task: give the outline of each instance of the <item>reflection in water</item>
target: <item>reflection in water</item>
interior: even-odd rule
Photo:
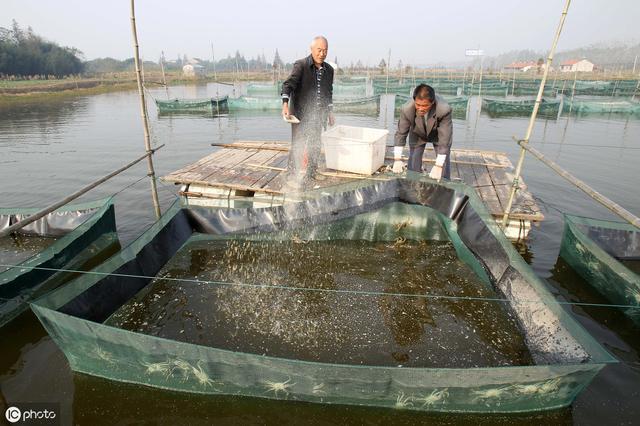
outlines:
[[[322,362],[376,365],[395,365],[441,367],[469,367],[531,364],[531,358],[515,319],[500,303],[432,298],[404,297],[395,294],[422,294],[484,298],[497,297],[490,288],[478,280],[468,267],[458,260],[452,244],[439,242],[373,243],[362,241],[308,242],[295,240],[281,242],[197,241],[182,249],[150,285],[109,319],[109,324],[158,336],[237,351]],[[232,285],[173,281],[168,278],[236,283]],[[354,294],[348,291],[385,292],[387,296]],[[273,286],[285,286],[312,290],[323,289],[331,292],[282,289]],[[249,283],[260,287],[242,285]]]
[[[86,97],[78,97],[71,99],[41,100],[36,102],[22,103],[14,105],[0,105],[0,135],[15,135],[11,137],[0,137],[0,147],[22,147],[32,145],[51,144],[52,136],[63,132],[75,115],[84,113],[89,106],[90,98]]]

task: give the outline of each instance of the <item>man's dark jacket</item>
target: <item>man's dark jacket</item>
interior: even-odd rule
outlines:
[[[289,98],[289,113],[295,116],[301,120],[310,115],[316,107],[317,85],[315,67],[312,56],[310,54],[308,57],[298,60],[294,64],[293,69],[289,77],[284,81],[281,94],[283,98]],[[327,63],[323,61],[324,73],[321,81],[320,90],[320,94],[321,98],[319,111],[322,122],[326,120],[330,107],[332,107],[332,94],[334,74],[333,68]]]

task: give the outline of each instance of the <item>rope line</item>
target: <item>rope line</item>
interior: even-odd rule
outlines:
[[[114,197],[118,195],[124,191],[130,188],[138,183],[147,177],[146,173],[145,175],[140,178],[132,183],[124,187],[118,191],[112,194],[111,196]]]
[[[340,294],[349,294],[365,296],[386,296],[431,299],[441,299],[459,301],[474,301],[489,302],[512,303],[520,304],[527,303],[537,304],[546,302],[539,300],[522,300],[516,301],[503,298],[476,297],[470,296],[454,296],[427,294],[418,294],[391,292],[335,289],[308,288],[303,287],[229,282],[204,280],[149,276],[129,274],[123,274],[94,271],[83,271],[79,270],[21,266],[17,265],[0,265],[0,267],[11,269],[17,268],[24,269],[85,274],[89,275],[110,276],[125,278],[148,279],[162,279],[171,281],[192,283],[199,284],[210,284],[219,286],[240,287],[294,291],[303,291]],[[576,302],[559,301],[555,302],[561,305],[615,308],[623,308],[638,309],[638,305],[629,305],[598,303]]]

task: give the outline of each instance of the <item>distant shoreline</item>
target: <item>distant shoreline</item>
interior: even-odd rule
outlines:
[[[37,101],[66,97],[89,95],[138,89],[134,72],[125,74],[115,75],[98,78],[94,77],[80,78],[68,78],[56,80],[0,80],[0,105]],[[177,75],[167,75],[167,86],[184,85],[195,85],[204,84],[217,81],[212,76],[195,79],[185,78]],[[145,84],[147,88],[163,87],[162,78],[156,73],[145,76]],[[238,80],[245,81],[269,81],[263,73],[254,75],[242,75]],[[219,83],[233,84],[234,78],[234,73],[220,74]]]
[[[99,77],[86,77],[44,80],[20,80],[0,79],[0,105],[41,101],[65,97],[82,96],[121,91],[132,90],[138,88],[134,72],[105,74]],[[216,74],[217,81],[212,74],[195,79],[183,77],[180,73],[166,73],[167,86],[184,85],[197,85],[216,82],[231,84],[235,81],[273,81],[273,73],[257,72],[237,74],[233,72],[225,72]],[[613,79],[611,75],[607,76],[599,73],[585,73],[578,76],[578,80],[633,80],[637,81],[638,77],[633,75],[621,75]],[[415,77],[420,79],[427,78],[445,79],[450,78],[463,78],[462,73],[441,72],[437,73],[432,72],[424,73],[420,72]],[[146,88],[163,87],[162,77],[159,72],[154,71],[145,74]],[[559,81],[574,81],[574,73],[562,73],[547,77],[549,82],[555,78]],[[504,80],[509,81],[514,76],[510,74],[493,72],[485,74],[485,79],[495,78],[499,76]],[[539,79],[541,75],[527,73],[517,75],[515,80],[522,81]],[[414,76],[406,74],[402,76],[397,73],[391,73],[390,78],[403,77],[410,81]],[[387,76],[379,73],[374,73],[377,78]],[[280,78],[284,77],[281,72]]]

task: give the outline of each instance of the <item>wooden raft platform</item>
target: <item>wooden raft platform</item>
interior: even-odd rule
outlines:
[[[216,151],[194,163],[163,177],[164,181],[189,186],[181,192],[191,198],[198,197],[217,198],[266,196],[277,197],[285,194],[283,172],[287,165],[289,146],[289,142],[273,141],[238,141],[232,144],[219,144]],[[513,166],[506,154],[499,152],[464,149],[453,149],[451,156],[451,179],[463,181],[474,188],[489,210],[496,219],[502,218],[504,209],[508,201],[509,193],[513,178]],[[543,220],[544,216],[521,178],[520,187],[513,205],[511,217],[515,221],[538,222]],[[378,179],[388,179],[384,174],[376,174],[370,178],[347,173],[328,170],[321,173],[327,179],[317,183],[320,187],[331,186],[355,179],[369,178]],[[429,170],[435,158],[432,148],[428,147],[425,156],[425,170]],[[392,147],[388,147],[385,164],[390,166],[392,162]],[[406,159],[409,150],[405,148],[404,159]]]

